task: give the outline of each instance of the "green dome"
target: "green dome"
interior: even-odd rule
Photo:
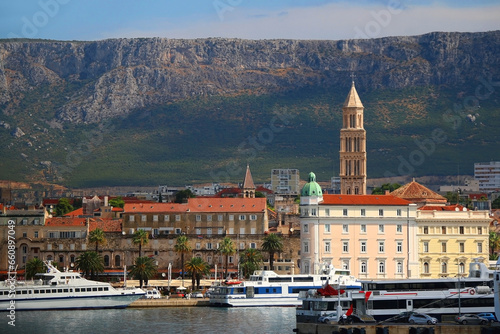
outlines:
[[[315,175],[313,172],[309,173],[308,183],[306,183],[302,189],[301,194],[301,196],[321,196],[322,198],[322,191],[320,186],[316,181],[316,177]]]

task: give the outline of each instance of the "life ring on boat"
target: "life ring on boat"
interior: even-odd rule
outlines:
[[[470,295],[474,295],[475,293],[475,289],[470,289],[469,292]]]

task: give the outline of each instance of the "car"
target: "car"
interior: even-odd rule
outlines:
[[[330,323],[337,321],[337,314],[336,312],[332,312],[319,317],[318,320],[318,322],[325,323],[329,324]]]
[[[455,321],[460,324],[466,325],[467,324],[478,324],[483,325],[489,322],[488,319],[479,316],[475,314],[464,314],[455,317]]]
[[[194,292],[190,294],[190,297],[193,298],[204,298],[204,295],[200,292]]]
[[[150,290],[146,290],[145,298],[148,299],[160,299],[161,297],[161,296],[160,292],[156,289],[152,289]]]
[[[374,318],[368,315],[362,315],[362,316],[354,314],[347,316],[345,314],[339,319],[338,324],[342,325],[346,324],[367,323],[374,323],[376,322]]]
[[[414,313],[410,315],[408,319],[408,323],[413,324],[426,324],[433,325],[437,324],[438,320],[437,319],[426,314],[418,313]]]
[[[409,319],[412,314],[416,314],[418,312],[408,311],[404,311],[406,312],[402,312],[399,314],[386,320],[385,321],[385,322],[400,323],[408,323]]]
[[[491,313],[480,313],[476,315],[478,315],[478,316],[486,319],[490,321],[491,322],[497,322],[498,320],[496,318],[495,314]]]

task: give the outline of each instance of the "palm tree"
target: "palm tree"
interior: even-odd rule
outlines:
[[[46,267],[42,260],[38,258],[33,258],[26,263],[25,270],[26,279],[30,279],[34,277],[37,273],[42,273],[46,272]]]
[[[221,253],[221,254],[225,256],[225,277],[227,277],[228,273],[228,266],[229,256],[235,253],[235,247],[234,242],[229,238],[231,237],[224,237],[224,238],[220,244],[217,251]]]
[[[89,233],[89,242],[94,243],[95,243],[95,251],[98,252],[98,247],[100,243],[102,244],[106,243],[106,241],[105,234],[103,230],[99,228],[97,228],[95,229]]]
[[[157,273],[158,269],[154,262],[154,259],[146,256],[142,257],[138,257],[135,262],[130,271],[130,275],[134,276],[134,279],[138,279],[140,284],[140,288],[144,287],[143,286],[143,281],[147,285],[149,280],[154,277]]]
[[[76,267],[83,271],[86,277],[90,276],[93,280],[96,277],[97,273],[104,271],[104,266],[103,259],[97,252],[93,251],[86,251],[79,256],[76,260]]]
[[[148,242],[148,232],[144,230],[140,229],[139,229],[134,233],[133,238],[133,243],[137,245],[138,243],[139,247],[139,257],[142,257],[142,246],[147,244]]]
[[[494,231],[490,231],[489,234],[490,255],[490,257],[494,255],[496,255],[495,254],[497,250],[500,245],[500,238],[499,234]]]
[[[193,257],[187,262],[186,262],[185,266],[186,270],[190,272],[192,276],[192,290],[195,290],[196,285],[200,289],[200,285],[201,275],[206,274],[210,267],[209,264],[199,257]]]
[[[278,253],[283,251],[283,245],[282,238],[275,234],[273,233],[268,235],[263,238],[262,250],[270,254],[269,255],[270,270],[274,270],[273,265],[274,259],[274,255],[277,251]]]
[[[173,247],[176,252],[181,254],[181,263],[182,279],[184,279],[184,254],[188,253],[191,251],[191,247],[189,245],[187,236],[183,235],[181,235],[177,238],[176,245]]]
[[[261,267],[262,263],[262,258],[263,260],[262,254],[259,250],[251,248],[246,250],[245,251],[241,259],[240,260],[240,264],[242,268],[244,277],[248,278],[254,271],[259,269]]]

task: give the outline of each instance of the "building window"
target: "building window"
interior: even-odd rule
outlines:
[[[158,221],[158,215],[153,215],[153,221],[156,222]]]
[[[39,236],[39,232],[38,231],[34,231],[34,238],[38,238]]]
[[[343,209],[343,216],[348,216],[348,210],[347,209]]]
[[[459,245],[459,251],[460,253],[464,253],[465,247],[463,242],[460,242]]]
[[[201,228],[195,228],[195,234],[200,235],[201,233]]]
[[[442,250],[441,248],[442,253],[446,253],[447,249],[446,248],[446,242],[442,242],[441,244],[442,248],[441,246]]]
[[[304,229],[303,227],[304,233],[308,233],[309,232],[308,229],[308,224],[305,224],[303,225]]]
[[[366,274],[367,272],[367,263],[364,261],[361,262],[360,271],[361,273]]]
[[[464,263],[460,262],[458,267],[459,269],[459,274],[464,274],[465,270],[465,266]]]
[[[379,209],[379,216],[384,216],[384,210],[383,209]]]
[[[384,253],[385,251],[385,242],[383,241],[379,241],[379,253]]]
[[[254,220],[252,221],[257,220],[257,215],[250,215],[250,220]]]
[[[332,226],[329,224],[325,224],[324,227],[325,233],[330,233],[331,231],[330,227]]]
[[[202,249],[201,248],[201,243],[196,243],[195,245],[195,249],[198,250]]]
[[[447,273],[447,264],[446,262],[442,262],[441,265],[441,273]]]
[[[348,241],[344,241],[343,243],[343,247],[342,249],[343,253],[348,253],[349,251],[349,243]]]
[[[429,251],[429,243],[427,242],[423,242],[423,251],[424,253],[428,253]]]
[[[477,251],[478,253],[482,253],[483,251],[482,242],[478,242],[477,245]]]
[[[223,221],[223,215],[219,214],[221,215],[218,215],[218,221]]]
[[[349,231],[348,224],[343,224],[343,233],[348,233]]]
[[[196,215],[196,221],[199,222],[201,221],[201,215]]]
[[[366,210],[365,209],[361,209],[360,211],[360,215],[362,216],[366,216]]]
[[[303,249],[304,253],[309,253],[309,243],[306,241],[304,241],[303,245]]]
[[[361,224],[360,227],[361,233],[365,233],[367,232],[366,225],[367,224]]]
[[[464,226],[459,226],[459,234],[464,234]]]
[[[380,233],[384,233],[384,225],[383,224],[379,224],[378,227],[379,234]]]
[[[482,227],[478,227],[478,234],[481,235],[482,233]]]
[[[402,253],[403,249],[402,250],[403,246],[403,242],[401,241],[397,241],[396,245],[397,245],[396,249],[397,253]]]
[[[403,272],[403,263],[400,261],[398,261],[396,265],[397,274],[402,274]]]
[[[398,233],[402,233],[402,225],[401,224],[397,224],[396,228],[396,232]]]
[[[207,221],[212,221],[212,215],[207,215]]]
[[[426,262],[424,262],[423,267],[423,271],[425,274],[429,274],[429,264]]]
[[[134,215],[130,215],[129,218],[129,222],[134,222],[135,220],[135,216]]]
[[[329,209],[325,209],[325,214],[326,216],[330,216],[330,210]]]
[[[141,215],[141,220],[142,222],[146,222],[147,220],[147,215]]]
[[[225,232],[224,231],[223,227],[219,227],[218,230],[218,234],[221,235]]]
[[[210,243],[206,243],[206,249],[211,250],[212,248],[212,243],[208,242]]]
[[[22,236],[23,238],[27,238],[27,233],[25,230],[23,233],[22,231]]]
[[[312,216],[316,216],[317,215],[316,212],[317,212],[315,208],[312,208],[311,210],[311,214]]]
[[[234,215],[229,215],[229,221],[234,221]]]
[[[212,228],[207,228],[207,235],[211,235],[212,233]]]
[[[447,234],[447,227],[446,226],[442,226],[442,234]]]
[[[385,273],[385,262],[383,261],[379,261],[378,266],[378,272],[381,274]]]
[[[342,261],[342,266],[344,270],[349,270],[349,260],[346,260]]]
[[[164,221],[168,222],[170,219],[169,220],[169,215],[164,215]]]
[[[324,245],[324,249],[325,253],[330,253],[331,251],[331,242],[329,241],[325,241]]]
[[[110,260],[109,255],[105,255],[104,258],[104,266],[108,267],[110,264]]]
[[[428,234],[428,226],[424,226],[423,229],[423,234]]]
[[[397,216],[402,216],[402,210],[401,209],[397,209]]]
[[[119,255],[116,255],[115,258],[115,265],[116,267],[120,267],[121,265],[121,259]]]
[[[256,243],[252,242],[249,244],[249,248],[252,249],[256,249]]]
[[[366,253],[366,241],[361,241],[360,244],[360,248],[361,246],[360,251],[362,253]]]
[[[239,220],[246,220],[246,215],[239,215]]]
[[[181,221],[181,216],[180,215],[176,215],[175,218],[176,221]]]
[[[245,231],[245,227],[240,227],[240,234],[246,234]]]

